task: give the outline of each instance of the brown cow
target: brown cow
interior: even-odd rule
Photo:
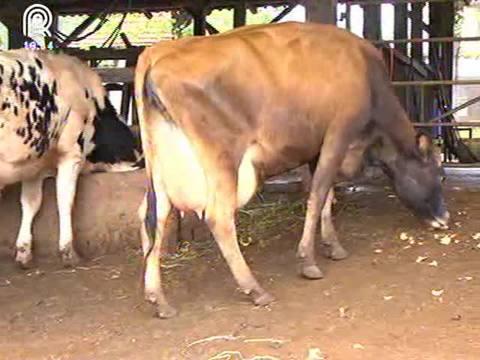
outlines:
[[[323,276],[315,260],[314,243],[317,221],[330,189],[339,173],[350,177],[357,170],[367,149],[375,142],[374,154],[392,180],[398,195],[417,215],[437,228],[446,226],[449,216],[444,204],[440,180],[440,167],[433,152],[433,145],[425,135],[417,136],[412,125],[393,92],[381,56],[375,48],[366,41],[334,26],[296,23],[249,26],[211,37],[194,37],[160,43],[144,51],[139,58],[135,79],[136,96],[139,107],[141,134],[150,185],[140,211],[143,221],[142,237],[145,260],[145,293],[148,300],[156,303],[159,317],[173,316],[176,312],[167,302],[162,291],[159,270],[159,251],[163,237],[166,218],[173,206],[182,211],[194,211],[207,222],[241,290],[252,297],[255,304],[268,304],[273,299],[256,281],[242,255],[238,246],[234,219],[236,210],[248,202],[263,179],[311,161],[320,154],[312,180],[303,234],[298,249],[302,273],[306,278],[318,279]]]

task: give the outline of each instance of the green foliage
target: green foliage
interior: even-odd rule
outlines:
[[[216,29],[220,32],[224,32],[233,29],[233,10],[222,9],[224,10],[215,10],[210,13],[207,17],[207,22],[209,23]]]
[[[148,19],[144,14],[138,13],[132,13],[127,15],[125,20],[122,26],[121,31],[126,33],[130,41],[134,44],[139,44],[155,42],[167,38],[171,37],[172,29],[172,23],[171,16],[167,13],[154,13],[153,19]],[[78,46],[83,48],[87,48],[92,45],[97,46],[101,46],[108,38],[119,24],[122,18],[122,14],[115,14],[107,17],[107,21],[100,30],[83,41],[79,44],[75,43],[74,46]],[[77,16],[73,17],[62,17],[59,22],[59,28],[63,33],[68,34],[72,32],[81,22],[85,20],[86,16]],[[116,47],[124,46],[119,37],[114,43]],[[93,24],[84,32],[87,33],[95,28],[98,20]]]
[[[274,7],[265,7],[261,8],[258,8],[256,14],[253,13],[249,10],[247,10],[247,23],[248,25],[253,24],[265,24],[270,22],[274,19],[276,15],[282,11],[283,11],[284,7],[272,8]]]
[[[480,35],[480,11],[479,7],[465,6],[458,9],[456,14],[455,29],[455,36],[463,37],[478,36]],[[460,47],[459,56],[466,58],[480,58],[480,42],[474,41],[460,42]]]
[[[8,39],[8,29],[0,21],[0,49],[7,49]]]
[[[190,15],[184,12],[175,12],[173,13],[164,12],[160,13],[153,13],[153,18],[149,19],[142,13],[132,13],[127,15],[121,29],[128,37],[131,43],[137,45],[147,45],[164,39],[175,38],[193,35],[193,23]],[[107,17],[107,21],[99,31],[80,42],[71,44],[71,46],[85,48],[92,46],[100,47],[109,37],[118,25],[122,18],[122,14],[115,14]],[[220,32],[224,32],[233,28],[233,10],[223,9],[225,10],[214,10],[207,17],[207,21]],[[262,8],[258,8],[255,14],[247,9],[247,24],[261,24],[270,22],[283,8],[266,7]],[[61,17],[59,21],[59,30],[65,34],[69,34],[80,24],[86,19],[86,16],[69,16],[67,17]],[[114,43],[114,47],[125,47],[119,36]],[[94,29],[98,22],[97,20],[83,33],[88,33]]]

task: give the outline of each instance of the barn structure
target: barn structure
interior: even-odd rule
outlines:
[[[478,340],[478,253],[480,236],[477,218],[480,208],[471,203],[478,191],[450,190],[454,229],[434,236],[404,214],[389,187],[388,197],[372,192],[357,194],[350,187],[342,198],[354,197],[353,205],[342,205],[336,214],[347,224],[338,231],[355,257],[326,267],[330,273],[324,283],[304,284],[290,276],[293,244],[299,235],[304,208],[297,199],[300,187],[297,175],[269,180],[259,206],[240,213],[240,222],[248,222],[239,233],[241,245],[268,280],[281,302],[266,310],[245,310],[245,305],[231,305],[233,289],[228,274],[211,253],[192,242],[204,237],[205,230],[192,220],[182,224],[173,216],[166,252],[177,253],[164,264],[168,279],[167,292],[176,287],[186,315],[172,326],[145,321],[148,316],[133,293],[138,279],[138,255],[104,260],[102,256],[139,245],[136,211],[144,192],[144,173],[95,175],[81,181],[74,225],[82,253],[96,260],[76,270],[34,270],[24,276],[0,262],[0,358],[25,359],[143,358],[174,359],[324,359],[324,352],[333,359],[414,358],[478,358]],[[137,57],[147,44],[135,41],[123,26],[127,14],[140,14],[146,21],[166,13],[172,21],[171,38],[183,36],[189,27],[193,36],[214,35],[222,30],[208,20],[214,10],[229,10],[232,28],[249,24],[249,16],[267,7],[272,15],[268,21],[279,23],[301,6],[308,22],[330,23],[357,32],[381,50],[398,96],[416,127],[430,133],[443,151],[443,160],[452,172],[469,167],[475,170],[480,162],[479,108],[480,77],[457,78],[459,44],[477,44],[480,33],[463,36],[457,30],[463,6],[480,6],[475,0],[20,0],[0,2],[0,22],[8,29],[8,49],[30,46],[33,39],[25,35],[25,11],[34,4],[45,5],[53,16],[47,39],[50,47],[85,59],[101,76],[111,94],[121,94],[117,109],[134,130],[138,122],[132,82]],[[0,250],[11,246],[19,220],[18,193],[9,191],[0,202]],[[50,185],[45,192],[49,199],[35,229],[42,253],[51,255],[56,247],[54,191]],[[113,13],[121,19],[104,40],[89,43],[89,49],[77,45],[95,36]],[[391,37],[381,32],[386,6],[392,18]],[[62,19],[82,18],[68,33],[61,28]],[[203,297],[205,291],[227,300],[212,304]],[[460,99],[455,93],[466,86],[474,89]],[[280,202],[270,202],[273,192],[282,192]],[[458,115],[475,108],[468,117]],[[283,198],[293,199],[293,205],[287,205]],[[225,279],[213,281],[214,275]],[[118,207],[119,198],[126,201]]]
[[[103,60],[123,60],[124,68],[108,69],[98,69],[111,90],[122,91],[120,111],[125,118],[132,118],[132,122],[136,124],[136,114],[131,81],[136,58],[144,47],[130,41],[128,33],[122,31],[122,20],[112,33],[112,37],[120,39],[115,46],[96,47],[80,50],[70,46],[73,42],[89,37],[101,28],[109,14],[143,13],[146,20],[161,12],[170,12],[178,28],[193,24],[193,35],[215,34],[219,31],[208,22],[208,16],[213,10],[232,9],[232,27],[238,27],[247,24],[247,11],[253,12],[262,7],[274,7],[278,10],[272,22],[280,21],[299,5],[305,7],[305,20],[326,23],[336,23],[348,29],[352,29],[351,11],[356,7],[361,9],[363,27],[361,35],[370,40],[383,51],[399,96],[417,125],[429,129],[444,146],[445,161],[477,162],[475,141],[467,139],[468,147],[460,138],[460,133],[472,135],[470,127],[476,123],[458,124],[454,131],[449,124],[454,120],[456,112],[473,105],[478,101],[477,96],[453,107],[452,86],[465,86],[478,85],[477,79],[454,80],[455,44],[478,41],[480,37],[454,37],[454,29],[459,10],[470,2],[443,0],[426,1],[410,0],[385,1],[379,0],[287,0],[263,0],[247,1],[225,0],[186,0],[104,1],[45,0],[40,2],[52,11],[51,41],[53,46],[87,60],[95,67]],[[8,29],[9,48],[24,47],[26,39],[22,27],[24,12],[34,1],[5,2],[1,7],[0,20]],[[382,38],[382,9],[386,4],[393,7],[394,26],[392,39],[386,40]],[[88,15],[71,33],[62,33],[58,28],[59,18]]]

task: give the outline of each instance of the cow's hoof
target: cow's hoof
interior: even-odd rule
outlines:
[[[323,252],[324,256],[333,260],[342,260],[348,257],[349,253],[340,245],[334,246],[329,244],[325,244],[323,247]]]
[[[163,304],[161,305],[157,305],[157,310],[156,315],[161,319],[168,319],[176,316],[178,312],[177,311],[177,310],[168,304]]]
[[[301,271],[302,276],[308,279],[320,279],[324,277],[323,273],[318,266],[314,264],[315,265],[303,265]]]
[[[64,267],[67,268],[72,268],[78,265],[80,261],[80,258],[76,252],[71,248],[70,249],[66,249],[60,252],[61,259]]]
[[[155,292],[153,291],[145,291],[144,298],[146,301],[152,304],[156,304],[155,305],[158,303],[157,298],[157,296]]]
[[[32,256],[31,252],[23,248],[18,248],[17,247],[15,260],[19,267],[26,270],[26,269],[30,269],[32,265]]]
[[[265,306],[271,304],[275,299],[274,297],[267,292],[263,290],[261,292],[253,291],[252,294],[252,299],[255,305],[258,306]]]

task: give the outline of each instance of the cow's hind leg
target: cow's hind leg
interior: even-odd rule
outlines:
[[[307,210],[302,238],[298,247],[297,255],[301,262],[301,274],[307,278],[312,279],[322,278],[323,274],[316,262],[314,245],[317,223],[320,215],[320,211],[325,206],[328,194],[332,186],[345,154],[348,144],[345,128],[340,124],[335,124],[339,127],[327,131],[321,151],[320,157],[313,176],[311,188],[307,204]]]
[[[348,253],[343,247],[338,240],[337,233],[333,224],[332,211],[333,204],[335,199],[334,195],[334,191],[333,187],[329,190],[326,201],[321,213],[321,230],[322,238],[323,252],[325,256],[334,260],[340,260],[346,258],[348,255]]]
[[[262,288],[254,277],[240,250],[237,239],[233,213],[225,212],[221,214],[219,210],[215,215],[211,216],[208,220],[208,224],[225,259],[234,277],[243,293],[250,295],[255,305],[266,305],[272,302],[274,298]]]
[[[166,222],[171,209],[171,204],[167,196],[162,187],[161,182],[154,182],[147,191],[139,211],[141,223],[141,230],[142,246],[144,257],[144,277],[145,299],[157,306],[157,316],[161,318],[169,318],[175,316],[177,312],[173,307],[169,305],[162,290],[160,268],[160,254],[165,235]]]
[[[78,177],[81,170],[82,160],[77,157],[68,157],[60,160],[56,180],[57,198],[57,202],[59,217],[60,228],[59,241],[59,250],[64,266],[70,267],[75,265],[79,262],[79,258],[74,248],[73,243],[72,213],[77,184]]]
[[[32,257],[32,226],[34,219],[40,208],[42,201],[42,190],[43,178],[39,177],[32,180],[22,181],[21,198],[22,218],[20,227],[16,242],[16,262],[23,268],[28,268],[31,263]]]

